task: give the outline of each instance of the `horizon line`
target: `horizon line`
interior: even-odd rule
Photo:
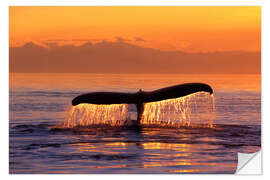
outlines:
[[[217,75],[261,75],[261,71],[260,73],[139,73],[141,72],[136,73],[134,72],[128,73],[122,72],[124,73],[119,72],[121,73],[102,72],[69,72],[9,72],[9,74],[13,73],[24,74],[134,74],[138,75],[139,74],[154,74],[171,75],[199,75],[197,74],[204,75],[212,75],[210,74]]]
[[[151,49],[160,51],[165,52],[180,52],[190,54],[194,54],[198,53],[199,54],[216,53],[220,53],[235,52],[240,52],[257,53],[261,53],[261,50],[258,51],[254,50],[222,50],[204,51],[195,51],[177,50],[164,50],[156,48],[141,46],[140,46],[137,44],[129,43],[125,41],[114,41],[103,40],[96,42],[90,41],[86,41],[83,43],[79,45],[72,44],[70,43],[62,44],[62,45],[57,42],[55,43],[56,45],[56,47],[60,47],[71,46],[76,47],[74,48],[80,47],[86,44],[90,43],[93,45],[94,45],[105,42],[108,43],[112,43],[116,44],[118,43],[127,44],[135,46],[142,48]],[[9,43],[9,49],[12,48],[16,48],[25,47],[26,44],[31,44],[31,43],[35,45],[43,48],[50,49],[55,48],[47,46],[46,48],[46,45],[41,43],[37,43],[33,41],[28,41],[21,45],[13,46]]]

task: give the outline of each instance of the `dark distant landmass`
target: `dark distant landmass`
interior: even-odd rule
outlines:
[[[80,46],[68,45],[60,46],[54,43],[47,43],[48,47],[41,46],[30,42],[18,47],[9,47],[10,62],[9,67],[10,72],[37,73],[122,73],[150,73],[197,74],[201,73],[208,74],[224,74],[228,73],[232,74],[236,73],[255,74],[259,74],[261,71],[261,56],[260,52],[246,52],[240,51],[220,52],[198,53],[189,53],[178,51],[163,51],[155,49],[141,47],[136,45],[125,42],[112,42],[105,41],[93,44],[89,42]]]

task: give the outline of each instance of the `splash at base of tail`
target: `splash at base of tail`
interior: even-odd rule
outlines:
[[[145,103],[147,103],[171,99],[182,97],[198,92],[208,92],[213,95],[213,89],[209,85],[202,83],[185,83],[187,84],[182,84],[168,87],[149,92],[144,91],[140,90],[135,93],[130,93],[108,92],[96,92],[79,95],[72,100],[72,105],[75,106],[84,103],[100,105],[123,104],[135,104],[137,109],[137,120],[136,125],[141,125],[141,121],[145,108]]]

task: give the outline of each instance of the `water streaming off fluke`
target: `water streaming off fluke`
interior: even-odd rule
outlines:
[[[65,123],[64,124],[65,127],[71,128],[77,126],[84,126],[99,125],[120,126],[124,125],[126,122],[128,114],[128,105],[126,104],[101,105],[90,104],[80,104],[76,106],[73,106],[70,108],[68,117]]]
[[[213,121],[215,114],[215,107],[214,96],[206,92],[198,92],[193,94],[183,97],[148,103],[144,103],[144,111],[141,118],[141,125],[146,126],[178,127],[187,126],[196,126],[201,125],[209,127],[213,127]],[[131,104],[117,104],[107,105],[85,104],[80,104],[70,108],[68,117],[64,123],[64,127],[70,128],[78,126],[106,125],[111,126],[123,126],[128,124],[132,120],[136,120],[136,110],[135,105]]]
[[[190,95],[178,98],[149,103],[146,102],[144,112],[142,116],[141,125],[155,125],[169,127],[194,126],[201,126],[201,125],[209,127],[213,127],[213,120],[215,116],[215,105],[214,96],[206,92],[198,92]]]

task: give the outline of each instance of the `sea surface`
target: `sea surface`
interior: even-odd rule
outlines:
[[[125,174],[136,173],[166,173],[208,173],[229,174],[234,173],[237,168],[237,153],[252,153],[261,150],[261,102],[260,75],[227,75],[211,75],[151,74],[52,74],[10,73],[9,108],[9,170],[11,174],[56,174],[60,173],[67,174],[94,174],[121,173]],[[141,88],[147,91],[188,82],[199,82],[206,83],[212,86],[214,90],[216,116],[213,121],[214,125],[212,128],[204,127],[190,127],[172,128],[156,127],[146,128],[110,127],[64,128],[54,128],[67,120],[68,112],[71,105],[71,100],[79,94],[98,91],[135,92]]]

